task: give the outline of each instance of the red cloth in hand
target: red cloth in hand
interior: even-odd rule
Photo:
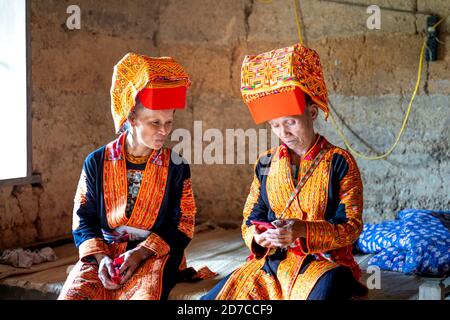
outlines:
[[[123,257],[119,257],[114,259],[113,264],[114,269],[115,273],[111,278],[114,283],[119,284],[121,284],[120,283],[122,276],[119,270],[124,261],[124,259]]]
[[[257,229],[258,227],[259,232],[263,232],[269,229],[274,229],[275,227],[274,225],[269,222],[253,220],[250,221],[253,226],[254,224]]]

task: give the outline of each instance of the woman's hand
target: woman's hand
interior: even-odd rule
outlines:
[[[305,224],[303,221],[296,219],[287,219],[283,220],[279,220],[274,223],[277,227],[273,229],[269,229],[259,234],[256,227],[255,229],[255,242],[264,247],[269,248],[287,248],[298,238],[306,236],[306,229]]]
[[[98,272],[98,276],[104,287],[108,290],[115,290],[120,288],[120,285],[115,283],[111,280],[111,277],[115,274],[112,260],[109,256],[102,254],[97,254],[99,255],[95,255],[95,257],[99,265]]]
[[[255,225],[254,240],[256,243],[257,244],[262,247],[271,249],[272,248],[276,248],[276,244],[271,241],[268,237],[267,231],[269,230],[273,230],[275,229],[270,229],[263,231],[260,227],[256,226]]]
[[[141,262],[145,260],[154,254],[148,249],[144,247],[137,247],[137,248],[127,251],[120,256],[124,258],[124,261],[120,267],[119,271],[122,276],[120,283],[122,285],[128,281],[134,273],[141,263]]]

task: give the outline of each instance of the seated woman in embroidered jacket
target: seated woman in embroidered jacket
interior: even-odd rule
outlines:
[[[353,157],[346,151],[329,143],[323,136],[315,133],[313,123],[318,115],[318,107],[328,114],[327,93],[317,52],[300,45],[295,45],[254,56],[246,56],[242,68],[242,94],[256,123],[268,122],[283,144],[268,151],[260,157],[255,167],[253,180],[243,213],[242,236],[251,253],[246,263],[219,282],[203,299],[347,299],[366,294],[366,288],[357,281],[360,276],[360,270],[352,255],[352,246],[362,229],[363,188],[358,167]]]
[[[73,234],[76,245],[79,249],[79,261],[70,273],[58,299],[165,299],[175,283],[177,273],[184,262],[184,250],[193,236],[196,208],[192,191],[189,166],[163,145],[171,131],[175,110],[184,108],[186,91],[190,83],[187,75],[179,64],[171,58],[153,58],[129,53],[115,66],[111,91],[112,111],[117,133],[121,133],[118,139],[91,153],[85,160],[75,199],[73,223]]]

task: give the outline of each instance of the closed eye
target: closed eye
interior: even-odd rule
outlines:
[[[280,126],[277,124],[270,124],[272,128],[277,128]]]
[[[286,122],[287,125],[292,126],[296,124],[296,121],[292,119],[288,120]]]

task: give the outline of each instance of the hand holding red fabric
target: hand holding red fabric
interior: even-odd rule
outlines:
[[[128,281],[134,273],[139,266],[141,262],[145,260],[153,254],[150,251],[144,247],[139,247],[134,249],[127,251],[121,255],[119,257],[117,262],[120,262],[120,266],[118,270],[120,277],[120,284],[122,285]]]
[[[270,246],[266,248],[287,248],[294,244],[296,240],[301,237],[305,237],[305,226],[303,221],[296,219],[285,219],[283,220],[277,220],[272,223],[277,228],[269,229],[264,232],[264,238],[263,243],[269,243]],[[259,244],[257,240],[257,236],[255,234],[255,241]]]
[[[121,287],[120,286],[120,285],[114,282],[113,279],[116,273],[115,272],[112,259],[109,256],[105,255],[100,259],[99,263],[98,276],[104,287],[108,290],[115,290]]]
[[[119,258],[114,259],[113,264],[114,270],[114,274],[111,278],[114,283],[119,284],[121,283],[122,276],[120,270],[120,268],[124,261],[124,259],[123,257],[119,257]]]
[[[269,230],[275,230],[275,228],[273,229],[267,229],[264,227],[262,228],[258,226],[255,226],[254,238],[254,242],[260,246],[264,248],[277,248],[276,244],[272,240],[268,238],[268,234]]]

